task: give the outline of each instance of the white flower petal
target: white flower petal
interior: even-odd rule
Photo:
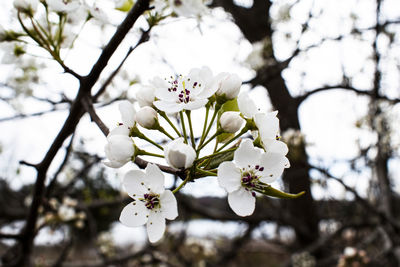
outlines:
[[[245,188],[241,187],[239,189],[228,194],[228,202],[231,208],[237,215],[242,216],[247,216],[251,215],[254,211],[255,207],[255,197],[252,196],[251,192],[247,191]]]
[[[189,101],[188,103],[184,104],[184,109],[187,110],[193,110],[198,109],[205,106],[208,102],[208,99],[197,99],[193,101]]]
[[[240,171],[233,162],[224,162],[219,165],[218,170],[218,179],[219,185],[223,188],[229,193],[230,193],[238,189],[241,185],[241,175]]]
[[[267,139],[271,139],[275,140],[277,133],[278,135],[279,129],[279,120],[276,116],[277,112],[273,112],[269,113],[259,113],[255,114],[254,119],[256,125],[259,130],[260,134],[260,136],[263,140]]]
[[[234,160],[237,166],[241,168],[249,168],[249,166],[254,166],[259,164],[261,153],[260,149],[254,147],[253,143],[251,140],[247,139],[240,144],[239,148],[235,151],[234,156]]]
[[[111,163],[111,165],[116,165],[121,164],[121,166],[130,161],[135,152],[135,150],[132,139],[126,135],[112,135],[107,137],[108,142],[105,146],[104,150],[107,158],[108,158]],[[112,164],[113,162],[117,162],[116,164]]]
[[[267,152],[268,153],[274,153],[282,155],[286,155],[288,152],[288,148],[286,144],[284,142],[276,140],[268,140],[264,141],[263,139],[263,145]]]
[[[161,211],[163,215],[166,219],[173,220],[178,216],[177,201],[173,193],[169,190],[165,190],[163,194],[161,194],[160,199],[161,207]]]
[[[103,164],[107,166],[107,167],[114,168],[119,168],[123,166],[124,165],[126,164],[124,163],[113,161],[103,161]]]
[[[156,88],[155,92],[155,96],[162,101],[173,102],[174,102],[178,99],[178,95],[179,95],[178,91],[168,91],[169,87],[164,87],[162,88]]]
[[[149,163],[145,169],[146,173],[145,177],[146,183],[149,187],[153,193],[160,194],[164,193],[164,176],[163,174],[157,165],[150,163]]]
[[[154,106],[158,109],[164,111],[169,114],[176,113],[184,109],[184,104],[182,103],[170,102],[158,100],[158,101],[153,102]]]
[[[192,166],[194,161],[196,157],[196,153],[194,149],[189,145],[184,143],[184,139],[182,137],[176,139],[172,141],[165,147],[164,152],[165,158],[168,164],[172,167],[177,169],[184,168],[188,168]]]
[[[149,241],[153,243],[159,241],[162,237],[165,231],[166,225],[165,218],[162,213],[158,210],[159,211],[151,211],[147,222],[147,231],[149,239]]]
[[[119,105],[119,109],[121,114],[121,118],[123,122],[126,126],[131,127],[134,125],[135,119],[135,114],[136,112],[132,103],[126,100],[122,101],[121,101]]]
[[[148,218],[149,211],[145,206],[143,202],[139,201],[134,201],[125,206],[120,215],[120,219],[121,223],[129,227],[135,227],[143,225],[147,222]]]
[[[144,194],[148,192],[148,186],[146,183],[146,176],[144,172],[139,170],[131,170],[125,174],[123,181],[123,185],[128,195],[135,199],[139,196],[143,196]]]
[[[260,178],[261,181],[265,183],[270,183],[274,181],[280,176],[282,175],[284,168],[290,167],[289,166],[288,161],[286,157],[283,155],[275,153],[266,153],[262,155],[260,162],[260,166],[264,167],[264,170],[262,172],[262,178]]]
[[[153,86],[142,86],[138,91],[136,95],[136,98],[140,106],[141,107],[148,106],[152,106],[153,102],[155,99],[155,87]]]
[[[121,126],[118,126],[112,130],[110,132],[107,137],[114,135],[124,135],[129,136],[129,131],[130,133],[128,126],[124,125],[119,125]]]
[[[252,118],[258,111],[254,101],[252,101],[248,94],[249,93],[243,92],[239,94],[238,99],[237,99],[240,112],[247,118]]]

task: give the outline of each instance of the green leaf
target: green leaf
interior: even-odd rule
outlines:
[[[237,98],[230,100],[224,103],[218,113],[218,122],[222,114],[223,113],[227,111],[239,111],[238,103],[237,102]],[[225,133],[223,134],[219,134],[221,135],[217,136],[217,140],[220,144],[221,143],[225,141],[230,141],[228,140],[232,138],[236,135],[229,133]]]
[[[305,191],[303,191],[297,194],[292,194],[284,192],[281,191],[276,189],[271,186],[267,186],[269,187],[265,187],[262,191],[258,191],[261,193],[265,195],[283,199],[294,199],[299,197],[305,194]]]
[[[220,112],[219,115],[220,117],[222,113],[228,111],[240,111],[238,105],[237,98],[230,100],[224,103],[221,108],[219,112]]]
[[[125,0],[125,1],[122,6],[115,8],[118,10],[123,12],[127,12],[131,9],[134,4],[134,1],[132,0]]]
[[[218,167],[221,163],[225,161],[229,161],[233,160],[234,152],[235,151],[226,151],[226,153],[222,153],[211,158],[204,168],[204,169],[208,170],[218,168]]]

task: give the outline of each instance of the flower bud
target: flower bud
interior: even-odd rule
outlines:
[[[221,96],[225,98],[227,100],[231,100],[237,97],[239,93],[242,82],[238,75],[234,74],[226,73],[222,73],[218,75],[217,76],[217,83],[219,83],[218,89],[216,93],[218,95],[216,96]]]
[[[165,148],[164,151],[165,158],[168,164],[172,167],[177,169],[184,168],[188,168],[192,166],[194,161],[196,157],[196,153],[194,149],[189,145],[184,143],[182,136],[181,138],[176,139],[168,144]]]
[[[241,117],[239,112],[227,111],[222,114],[219,121],[221,127],[224,132],[229,133],[234,133],[241,129],[244,122],[244,119]]]
[[[157,113],[153,108],[149,106],[146,106],[142,108],[136,113],[136,120],[139,125],[147,129],[154,129],[154,128],[157,124]]]
[[[102,162],[107,166],[113,168],[117,168],[121,167],[125,164],[130,161],[135,152],[134,144],[131,138],[125,135],[112,135],[107,137],[108,142],[105,147],[105,151],[106,157],[110,160],[107,162]]]
[[[155,99],[155,88],[152,86],[142,86],[138,91],[136,95],[136,98],[140,106],[141,107],[148,106],[152,106]]]

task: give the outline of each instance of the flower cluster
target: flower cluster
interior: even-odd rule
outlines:
[[[216,176],[220,186],[228,192],[228,204],[237,215],[248,216],[254,212],[257,194],[286,198],[291,198],[299,196],[285,193],[271,187],[270,183],[276,180],[290,164],[286,156],[288,149],[285,143],[279,140],[279,122],[276,112],[261,112],[246,92],[240,92],[242,82],[236,74],[228,73],[213,74],[209,67],[193,68],[187,75],[165,78],[156,77],[138,91],[136,97],[140,108],[136,110],[135,105],[126,100],[119,104],[122,122],[108,134],[105,150],[107,160],[104,164],[113,168],[118,168],[129,162],[134,162],[139,155],[163,158],[167,166],[148,163],[145,172],[138,170],[131,170],[124,177],[123,184],[126,191],[133,201],[121,211],[120,221],[127,226],[134,227],[146,224],[149,240],[154,243],[162,237],[166,226],[166,219],[173,220],[178,216],[177,202],[174,194],[178,192],[185,184],[207,176]],[[164,176],[161,170],[178,175],[184,181],[172,191],[164,189]],[[202,108],[205,112],[203,129],[201,133],[193,130],[191,112]],[[168,141],[163,146],[144,134],[144,129],[157,131],[165,136]],[[144,140],[162,152],[157,154],[138,147],[138,139]],[[208,145],[215,140],[214,150]]]

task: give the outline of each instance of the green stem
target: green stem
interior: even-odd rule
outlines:
[[[183,112],[181,111],[179,112],[181,121],[182,127],[184,138],[184,143],[188,144],[186,143],[188,143],[187,141],[187,137],[185,125],[183,114]]]
[[[143,135],[143,137],[138,137],[140,138],[147,141],[148,142],[152,144],[161,150],[164,150],[163,147],[158,144],[152,140]]]
[[[214,135],[213,135],[204,143],[200,146],[198,146],[200,147],[196,150],[199,151],[204,147],[216,137],[222,133],[221,131],[217,130]]]
[[[28,28],[27,29],[21,18],[20,13],[19,11],[17,14],[18,20],[21,26],[28,36],[34,40],[38,45],[44,47],[44,46],[41,41],[40,39],[39,39],[30,32]]]
[[[165,112],[162,111],[158,111],[159,113],[169,124],[177,134],[180,138],[182,136],[181,134],[175,126],[171,121],[168,116],[167,116]]]
[[[176,188],[171,192],[174,193],[174,194],[180,190],[190,179],[190,175],[188,174],[187,178]]]
[[[184,113],[186,113],[188,119],[190,132],[190,135],[192,146],[195,150],[195,144],[194,133],[191,120],[191,112],[192,111],[188,110]]]
[[[219,144],[218,140],[216,140],[213,152],[214,154],[216,152],[218,147],[218,142]]]
[[[206,137],[205,134],[207,126],[209,111],[210,107],[208,104],[206,107],[206,112],[205,119],[203,127],[203,129],[201,137],[200,144],[203,142]]]
[[[246,127],[244,127],[240,132],[226,143],[221,147],[216,151],[218,152],[220,151],[232,142],[244,134],[248,131],[248,128]]]
[[[131,129],[131,131],[130,136],[137,137],[146,141],[152,144],[161,150],[164,150],[163,147],[158,144],[152,140],[147,137],[136,128],[136,126],[135,125],[133,129]]]
[[[138,150],[137,155],[153,156],[154,157],[164,158],[164,155],[157,154],[145,151],[146,150],[140,150],[139,148],[139,152]]]
[[[219,108],[217,110],[217,107],[214,111],[212,118],[204,135],[204,138],[200,141],[199,145],[200,147],[203,143],[208,134],[212,127],[214,121],[218,112]]]
[[[158,130],[172,140],[174,140],[174,136],[173,138],[163,127],[159,126],[160,127],[156,129]]]

